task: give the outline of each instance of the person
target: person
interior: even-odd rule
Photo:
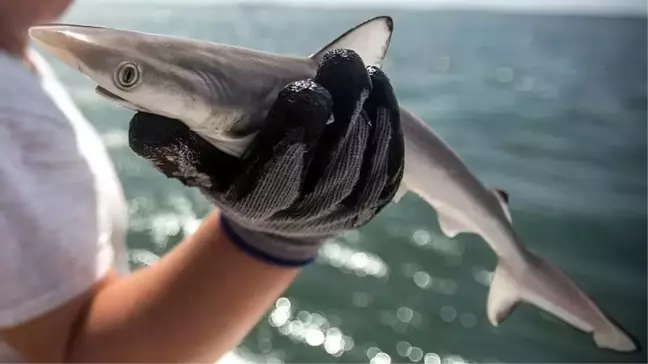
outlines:
[[[397,102],[386,74],[373,67],[366,68],[358,55],[345,49],[328,52],[314,79],[294,82],[280,92],[254,142],[240,160],[223,153],[178,121],[138,111],[129,123],[129,146],[136,155],[150,161],[161,173],[203,193],[214,205],[196,231],[154,264],[127,274],[119,268],[117,246],[123,242],[126,224],[122,193],[112,166],[94,130],[77,116],[67,101],[54,101],[61,92],[35,73],[44,69],[36,57],[29,61],[27,28],[57,18],[70,3],[65,0],[0,1],[0,155],[0,328],[0,362],[214,362],[239,343],[281,293],[314,258],[327,238],[344,230],[358,228],[374,218],[393,199],[403,177],[404,149]]]

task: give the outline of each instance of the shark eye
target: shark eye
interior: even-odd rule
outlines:
[[[114,77],[114,80],[117,87],[123,90],[127,90],[131,89],[137,85],[140,79],[140,70],[137,65],[131,62],[124,62],[117,67]]]

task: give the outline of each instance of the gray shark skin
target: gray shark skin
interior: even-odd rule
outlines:
[[[393,29],[392,18],[384,16],[370,19],[351,29],[309,57],[292,57],[210,42],[110,28],[57,24],[32,27],[30,35],[59,59],[97,83],[97,92],[102,96],[125,107],[178,119],[220,149],[239,157],[253,138],[273,100],[284,86],[293,81],[314,77],[318,64],[326,51],[337,47],[355,50],[367,65],[379,66],[387,52]],[[580,330],[592,334],[596,347],[623,352],[637,351],[636,343],[617,326],[566,276],[548,262],[525,247],[513,229],[506,193],[485,187],[471,172],[450,147],[423,121],[408,110],[401,108],[401,119],[405,141],[405,173],[402,185],[395,202],[408,190],[416,194],[437,210],[441,231],[451,239],[460,233],[477,233],[487,242],[499,259],[490,287],[487,303],[487,316],[495,327],[507,317],[519,302],[526,302],[552,314]]]

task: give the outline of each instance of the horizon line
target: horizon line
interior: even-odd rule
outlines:
[[[131,5],[160,5],[197,6],[205,5],[220,6],[243,5],[270,6],[280,6],[300,8],[324,8],[333,9],[337,8],[344,9],[355,8],[360,9],[375,8],[386,9],[411,9],[451,11],[480,11],[529,14],[584,15],[648,17],[648,2],[637,2],[632,6],[628,3],[602,6],[598,3],[588,5],[562,2],[558,3],[538,3],[508,2],[504,3],[495,1],[488,2],[482,1],[450,1],[446,0],[425,2],[419,1],[404,1],[400,2],[380,0],[371,2],[367,1],[348,1],[314,0],[227,0],[223,1],[203,0],[89,0],[76,3],[79,5],[127,3]]]

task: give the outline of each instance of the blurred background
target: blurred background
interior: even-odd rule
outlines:
[[[341,363],[582,362],[646,362],[646,218],[647,21],[645,0],[555,0],[377,1],[305,1],[289,3],[175,0],[78,0],[63,21],[185,36],[292,55],[309,55],[349,28],[375,15],[391,15],[396,27],[384,68],[393,82],[400,102],[423,118],[449,143],[486,185],[509,191],[513,224],[528,246],[555,263],[603,308],[644,345],[643,353],[617,354],[595,348],[592,338],[529,306],[523,304],[498,328],[491,327],[485,315],[487,292],[496,257],[481,238],[465,234],[451,240],[440,234],[434,210],[412,194],[390,207],[366,227],[329,241],[315,264],[308,268],[225,362],[252,361],[260,363]],[[128,199],[130,215],[129,256],[133,269],[152,263],[192,231],[210,207],[200,194],[162,176],[127,147],[127,123],[132,113],[96,96],[91,82],[45,53],[83,112],[101,133],[117,168]]]

